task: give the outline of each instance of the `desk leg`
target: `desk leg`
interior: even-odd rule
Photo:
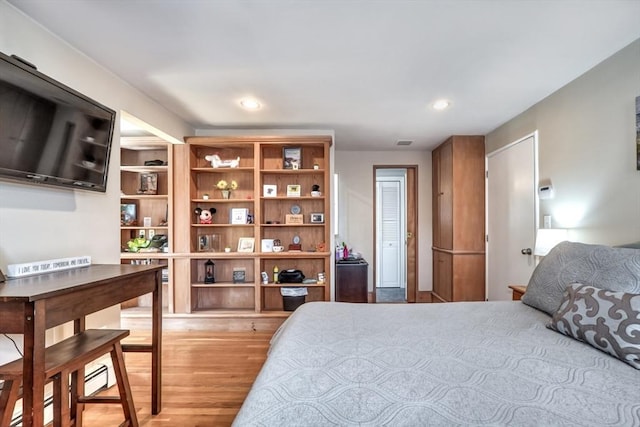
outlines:
[[[25,305],[24,351],[23,362],[23,426],[28,427],[34,426],[38,427],[44,425],[44,376],[40,374],[34,376],[34,373],[44,373],[45,332],[45,304],[43,300],[32,304]]]
[[[70,403],[70,415],[71,413],[76,426],[82,426],[84,405],[83,403],[79,403],[77,397],[85,395],[85,368],[83,367],[75,371],[71,375],[71,381],[72,399]],[[86,327],[85,317],[81,317],[81,318],[74,320],[74,335],[85,331]]]
[[[161,273],[158,269],[155,276],[155,289],[152,295],[152,359],[152,406],[151,410],[153,415],[159,414],[161,410],[161,389],[162,385],[161,376],[161,360],[162,338],[162,284]]]

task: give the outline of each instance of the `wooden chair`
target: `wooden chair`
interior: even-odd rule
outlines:
[[[45,381],[53,381],[53,427],[75,425],[79,427],[82,423],[82,404],[110,404],[119,403],[122,407],[125,419],[122,426],[138,427],[138,422],[124,362],[121,340],[129,335],[129,330],[117,330],[98,329],[84,331],[51,346],[45,349]],[[119,397],[113,396],[102,397],[98,396],[84,396],[84,381],[75,381],[78,371],[83,372],[85,365],[106,353],[110,353],[115,373],[119,393]],[[0,379],[4,380],[4,385],[0,393],[0,427],[9,426],[15,405],[20,395],[23,361],[19,359],[0,367]],[[76,377],[70,391],[69,375]]]

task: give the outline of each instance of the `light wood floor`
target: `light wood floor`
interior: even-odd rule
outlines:
[[[162,410],[159,415],[150,416],[150,355],[142,353],[125,353],[125,361],[139,421],[141,426],[185,427],[230,426],[265,360],[272,333],[258,332],[211,332],[197,331],[183,332],[165,331],[163,335]],[[88,405],[84,413],[84,425],[94,427],[119,425],[123,419],[121,406],[115,405]],[[124,342],[150,342],[149,334],[144,332],[137,333],[132,331],[132,335]],[[117,388],[113,387],[103,394],[110,395],[117,393]]]

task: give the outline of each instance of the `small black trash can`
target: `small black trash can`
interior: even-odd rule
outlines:
[[[308,292],[306,287],[281,287],[281,293],[283,300],[283,311],[293,311],[305,302],[306,296]]]
[[[305,303],[306,296],[283,296],[283,307],[284,311],[293,311],[299,307],[301,305]]]

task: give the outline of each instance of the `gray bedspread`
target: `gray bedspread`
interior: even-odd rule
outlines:
[[[439,304],[359,304],[315,302],[303,305],[294,312],[274,337],[268,358],[234,422],[235,426],[336,426],[531,425],[640,426],[640,371],[600,351],[546,328],[549,315],[518,302],[479,302]]]

